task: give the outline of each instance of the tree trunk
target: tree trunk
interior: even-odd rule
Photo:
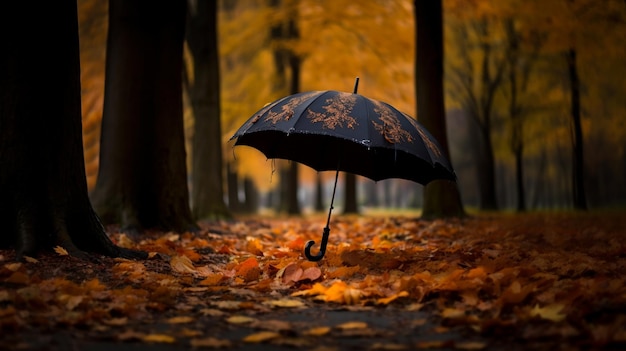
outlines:
[[[186,39],[193,58],[193,81],[187,84],[194,116],[194,130],[192,142],[192,193],[193,215],[195,219],[228,219],[232,217],[224,203],[223,178],[222,142],[220,112],[220,93],[219,62],[217,36],[217,1],[199,1],[190,3],[190,9],[187,23],[188,27]]]
[[[107,223],[120,223],[124,229],[135,230],[155,228],[180,232],[196,228],[191,215],[187,185],[182,108],[182,53],[185,23],[186,5],[184,1],[172,0],[159,2],[111,0],[109,8],[109,29],[107,47],[104,108],[103,113],[99,174],[92,196],[94,207]],[[149,8],[151,15],[145,14]]]
[[[284,199],[286,202],[286,213],[292,215],[297,215],[301,213],[300,207],[298,199],[298,171],[299,163],[291,161],[289,163],[289,167],[285,169],[286,181],[286,196]]]
[[[238,176],[236,171],[232,169],[232,165],[228,163],[227,168],[227,183],[228,205],[229,209],[233,212],[237,212],[241,210],[241,205],[238,197],[239,187],[238,180]]]
[[[571,108],[573,135],[572,145],[573,153],[573,170],[572,175],[573,197],[574,209],[587,210],[587,204],[584,183],[584,169],[583,146],[583,139],[581,123],[580,96],[580,83],[577,68],[577,52],[573,47],[568,52],[567,60],[568,70],[570,81]]]
[[[315,199],[314,208],[315,212],[320,212],[324,210],[323,197],[323,186],[322,177],[319,171],[316,175]]]
[[[480,153],[478,163],[478,176],[480,196],[480,208],[484,210],[497,210],[495,179],[495,164],[492,141],[491,140],[491,129],[490,124],[484,124],[479,126],[480,140]]]
[[[443,32],[442,5],[441,0],[414,0],[414,10],[416,25],[416,61],[415,65],[416,81],[417,116],[426,129],[437,139],[441,146],[443,155],[450,160],[447,140],[443,88]],[[465,215],[457,183],[444,180],[435,180],[425,186],[422,218],[458,217]]]
[[[357,199],[356,192],[356,175],[352,173],[344,173],[344,205],[343,214],[351,214],[358,213]]]
[[[3,2],[0,6],[0,38],[4,51],[0,58],[0,169],[0,221],[3,225],[0,244],[15,246],[18,260],[25,255],[35,255],[39,249],[50,250],[59,244],[73,255],[84,258],[89,256],[81,250],[115,256],[147,258],[147,254],[120,248],[111,243],[88,199],[82,140],[81,113],[81,97],[77,5],[75,1],[64,0],[52,2],[40,2],[35,5],[27,2]],[[29,24],[28,30],[16,30],[12,27],[15,22]]]

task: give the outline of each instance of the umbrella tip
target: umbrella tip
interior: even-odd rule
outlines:
[[[359,77],[357,76],[355,80],[355,83],[353,93],[356,94],[358,90]]]

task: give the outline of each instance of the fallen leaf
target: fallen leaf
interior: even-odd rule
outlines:
[[[24,255],[25,256],[23,256],[26,261],[30,263],[37,263],[40,261],[32,257]]]
[[[321,270],[317,267],[309,267],[304,270],[299,280],[300,281],[308,280],[312,281],[316,280],[322,276],[322,274]]]
[[[3,266],[10,271],[15,272],[20,269],[23,265],[21,262],[16,262],[12,263],[8,263]]]
[[[246,324],[251,323],[258,320],[252,317],[240,315],[235,315],[226,319],[226,322],[233,324]]]
[[[295,282],[299,281],[302,276],[303,272],[303,271],[297,264],[293,263],[292,263],[288,265],[282,270],[282,282],[284,283]]]
[[[354,329],[364,329],[368,327],[368,324],[364,322],[358,321],[350,321],[352,322],[347,322],[337,325],[336,327],[343,330]]]
[[[162,334],[150,334],[143,336],[141,339],[146,342],[161,343],[173,343],[177,340],[173,337],[168,335]]]
[[[278,299],[280,300],[276,300],[264,301],[263,304],[273,307],[292,308],[298,308],[307,306],[302,302],[303,301],[292,299]]]
[[[196,270],[192,262],[187,256],[177,255],[172,257],[170,261],[170,265],[175,272],[186,274],[192,274],[196,272]]]
[[[56,246],[55,248],[54,246],[54,250],[58,255],[62,256],[66,256],[69,255],[68,251],[64,248],[60,246]]]
[[[243,341],[247,343],[260,343],[268,341],[272,339],[278,338],[280,335],[279,333],[268,331],[261,331],[263,332],[254,333],[247,336],[243,338]]]
[[[188,316],[177,316],[179,317],[174,317],[167,319],[167,323],[172,324],[183,324],[192,322],[196,319],[195,318]]]
[[[191,347],[196,348],[229,348],[233,346],[232,341],[225,339],[220,339],[212,337],[197,339],[191,339],[190,342]]]
[[[323,327],[315,327],[307,330],[303,332],[304,335],[315,336],[322,336],[328,334],[331,330],[331,328],[326,326],[321,326]]]
[[[381,305],[387,305],[393,301],[399,298],[408,296],[409,295],[407,291],[401,291],[401,292],[385,298],[381,298],[376,301],[376,304]]]
[[[535,307],[530,311],[530,315],[539,317],[543,319],[549,320],[555,322],[559,322],[563,320],[567,317],[566,315],[561,313],[565,306],[561,304],[554,304],[543,307],[539,307],[539,305],[535,305]]]

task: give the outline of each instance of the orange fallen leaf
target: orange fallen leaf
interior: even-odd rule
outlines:
[[[203,286],[209,286],[216,285],[223,281],[225,278],[223,274],[219,273],[215,273],[207,275],[206,274],[206,278],[198,283],[198,285]]]
[[[304,335],[313,336],[322,336],[328,334],[331,330],[331,328],[326,326],[321,326],[323,327],[315,327],[307,330],[303,332]]]
[[[243,338],[243,341],[247,343],[260,343],[274,339],[280,336],[280,334],[275,332],[267,331],[261,331],[263,332],[254,333],[247,336]]]
[[[258,260],[254,257],[250,257],[240,264],[235,267],[236,273],[237,271],[237,276],[241,277],[245,282],[249,282],[255,280],[256,280],[260,277],[261,269],[260,271]]]
[[[364,322],[358,321],[349,321],[351,322],[347,322],[337,325],[336,327],[343,330],[354,329],[364,329],[368,327],[368,324]]]
[[[179,317],[174,317],[167,319],[167,323],[172,324],[183,324],[193,322],[195,319],[193,317],[187,316],[177,316]]]
[[[56,246],[55,248],[54,246],[54,250],[58,255],[62,256],[66,256],[69,255],[68,251],[64,248],[60,246]]]
[[[379,305],[387,305],[393,301],[394,301],[399,298],[408,296],[410,294],[406,291],[402,291],[398,293],[385,298],[380,298],[375,302]]]
[[[161,343],[173,343],[177,340],[173,337],[168,335],[162,334],[149,334],[142,337],[142,340],[146,342]]]

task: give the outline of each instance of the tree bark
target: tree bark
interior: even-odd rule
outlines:
[[[132,258],[146,258],[148,254],[120,248],[112,243],[89,202],[82,142],[79,51],[77,5],[74,0],[33,3],[24,2],[3,2],[0,6],[0,40],[3,46],[3,53],[0,57],[0,169],[0,221],[3,225],[0,244],[15,246],[18,259],[26,255],[34,255],[41,249],[50,250],[59,244],[71,254],[83,258],[91,257],[83,251]],[[27,23],[30,27],[26,30],[14,30],[13,23]]]
[[[577,67],[577,54],[576,49],[570,48],[567,54],[567,61],[570,84],[571,108],[573,135],[572,142],[573,159],[572,176],[573,196],[574,208],[580,210],[587,210],[587,203],[584,182],[584,167],[583,144],[583,139],[581,121],[580,96],[580,82]]]
[[[443,87],[443,23],[442,4],[441,0],[414,0],[414,10],[416,26],[416,61],[415,65],[416,81],[417,116],[426,129],[436,138],[441,145],[444,156],[450,159],[447,139]],[[456,181],[435,180],[425,185],[422,218],[460,217],[465,215]]]
[[[186,10],[186,2],[177,0],[155,2],[146,0],[140,1],[110,0],[109,29],[107,47],[104,105],[98,179],[92,195],[93,205],[106,223],[120,223],[126,230],[142,230],[150,228],[180,232],[197,228],[191,216],[188,193],[182,110],[182,55]],[[145,14],[149,8],[151,15]]]
[[[190,3],[190,9],[188,17],[186,38],[193,60],[193,82],[186,80],[194,116],[194,124],[192,144],[192,168],[191,172],[192,186],[191,198],[193,206],[192,213],[195,219],[228,219],[233,218],[224,202],[224,181],[223,177],[222,142],[220,112],[220,90],[219,61],[217,37],[217,17],[218,1],[197,1]]]
[[[344,205],[343,214],[353,214],[358,213],[357,199],[356,190],[356,175],[351,173],[344,173]]]

